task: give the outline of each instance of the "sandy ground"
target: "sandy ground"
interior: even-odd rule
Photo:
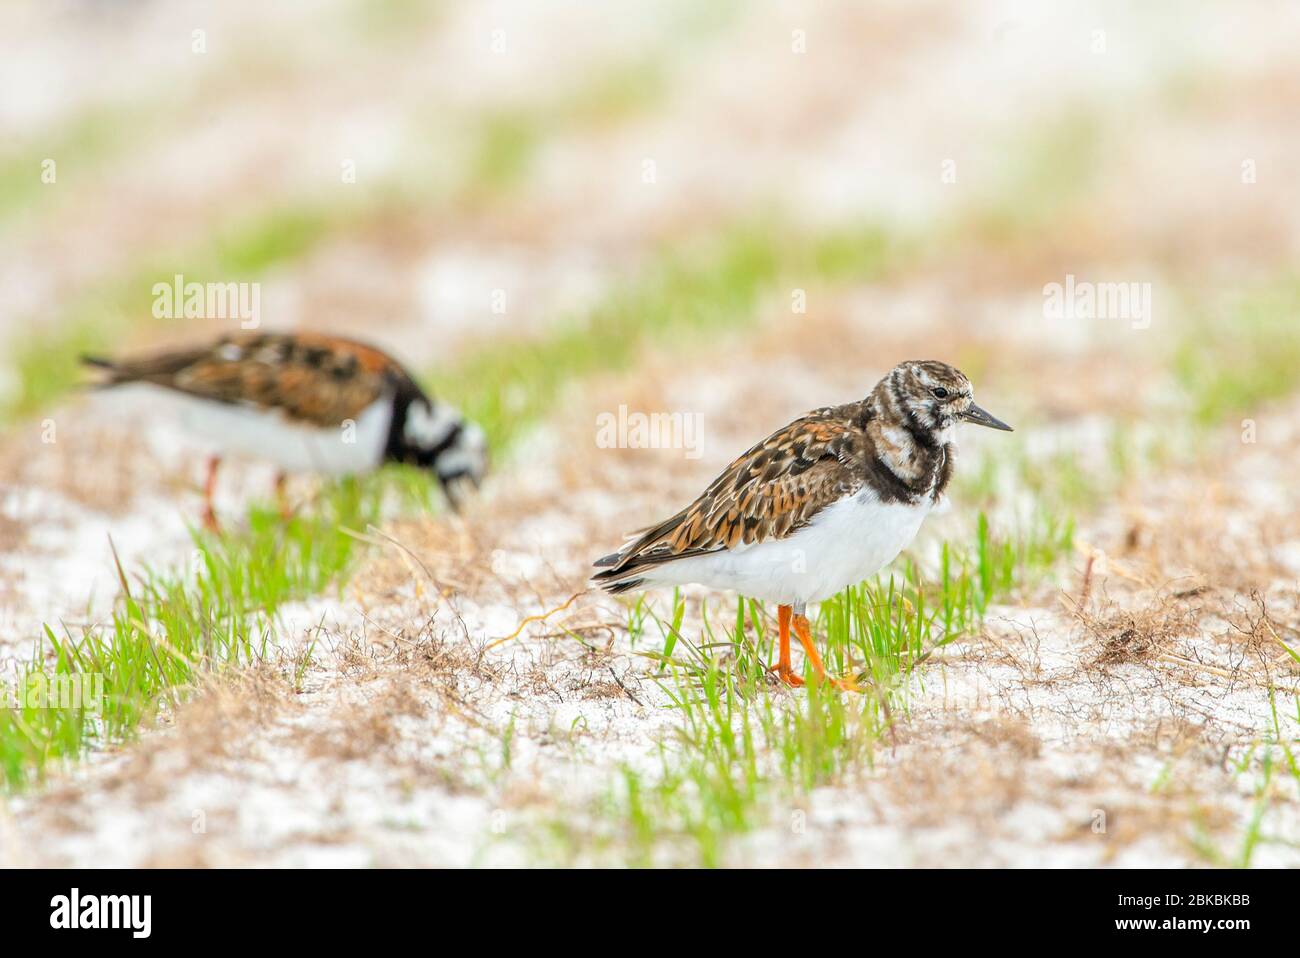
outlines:
[[[596,385],[575,399],[572,424],[543,430],[516,457],[530,466],[508,471],[462,524],[409,520],[387,530],[428,567],[408,562],[396,546],[373,554],[342,601],[320,600],[288,611],[280,632],[286,659],[232,689],[215,689],[181,712],[171,728],[116,756],[104,756],[39,796],[10,803],[9,847],[12,862],[104,864],[495,864],[572,859],[547,841],[550,816],[564,815],[576,829],[623,763],[653,771],[656,746],[675,725],[664,695],[626,644],[626,614],[611,600],[586,594],[561,615],[527,627],[516,641],[491,648],[526,616],[554,608],[583,587],[587,561],[671,500],[679,501],[742,443],[744,424],[786,417],[806,388],[774,346],[783,334],[778,323],[748,344],[732,344],[746,373],[707,377],[654,363],[637,381]],[[1279,433],[1246,454],[1218,447],[1195,469],[1160,475],[1101,509],[1079,531],[1089,555],[1100,549],[1087,600],[1081,601],[1082,554],[1061,579],[991,611],[984,634],[950,647],[917,674],[894,747],[883,748],[870,775],[815,791],[802,809],[804,830],[792,841],[786,812],[730,850],[728,860],[740,864],[1187,864],[1208,861],[1200,838],[1229,858],[1254,805],[1254,775],[1230,770],[1272,728],[1267,688],[1300,686],[1249,594],[1259,588],[1270,621],[1289,638],[1298,612],[1293,563],[1300,529],[1277,526],[1278,515],[1297,515],[1295,491],[1286,480],[1295,437]],[[711,435],[698,462],[685,461],[682,451],[598,450],[584,425],[617,396],[660,393],[706,413]],[[288,694],[282,678],[295,647],[315,639],[314,659],[301,694]],[[1295,798],[1279,792],[1266,828],[1269,836],[1297,835]],[[1268,842],[1255,852],[1255,864],[1296,864],[1296,845]],[[1212,493],[1215,509],[1193,526],[1184,516]],[[997,453],[983,435],[967,445],[967,460]],[[934,533],[952,532],[963,520],[960,502]],[[586,645],[556,634],[561,625],[589,639]],[[846,328],[828,319],[816,331],[842,334]],[[513,758],[505,769],[500,754],[507,733]],[[576,861],[607,860],[588,849]]]
[[[677,719],[629,644],[619,603],[589,595],[506,645],[488,646],[583,589],[587,564],[635,527],[685,502],[739,449],[809,406],[859,396],[892,361],[923,353],[952,358],[972,372],[986,404],[1025,429],[1027,443],[1092,453],[1093,426],[1177,405],[1162,369],[1188,315],[1179,298],[1274,273],[1295,256],[1298,142],[1292,135],[1294,9],[1281,3],[1250,19],[1205,5],[1163,14],[1082,3],[1048,16],[1031,4],[786,4],[734,10],[723,28],[677,45],[681,8],[629,20],[625,7],[575,30],[576,6],[542,18],[526,3],[450,7],[406,39],[408,57],[387,58],[382,42],[357,53],[358,69],[398,93],[374,112],[372,90],[321,68],[338,39],[270,65],[256,47],[216,42],[201,75],[178,87],[170,147],[125,152],[90,181],[68,176],[53,207],[35,206],[4,224],[3,287],[15,290],[12,327],[85,294],[130,261],[194,239],[280,196],[330,197],[301,172],[334,177],[338,155],[362,150],[374,171],[400,169],[423,136],[463,136],[465,117],[517,100],[519,89],[561,90],[669,48],[662,95],[615,123],[561,128],[541,144],[532,173],[507,199],[461,198],[328,241],[266,278],[273,324],[363,332],[419,364],[448,362],[486,336],[527,334],[588,303],[662,244],[772,203],[803,226],[867,220],[933,238],[915,264],[878,287],[814,291],[809,315],[791,318],[785,296],[766,302],[755,333],[647,355],[632,376],[584,384],[502,465],[482,501],[458,524],[412,518],[386,527],[429,571],[380,546],[339,599],[310,600],[282,615],[279,661],[200,695],[167,725],[0,809],[0,864],[479,864],[616,860],[618,854],[556,841],[554,819],[576,832],[609,827],[591,811],[623,763],[652,772]],[[1271,633],[1294,639],[1300,561],[1293,402],[1255,412],[1261,441],[1247,447],[1228,423],[1191,462],[1157,465],[1080,518],[1080,556],[990,615],[984,634],[946,650],[917,676],[893,748],[882,747],[871,773],[821,789],[727,850],[733,864],[1200,864],[1234,857],[1257,801],[1258,758],[1249,751],[1272,728],[1267,689],[1300,685]],[[45,416],[19,426],[0,443],[0,660],[26,656],[39,623],[93,620],[115,594],[108,534],[127,564],[182,565],[197,504],[195,451],[140,396],[74,401],[48,413],[59,438],[42,443]],[[185,19],[160,4],[142,5],[141,38],[180,35],[183,49],[134,70],[115,58],[97,87],[65,75],[63,96],[27,96],[0,121],[26,141],[101,100],[126,102],[193,59]],[[1044,319],[1041,287],[1070,273],[1153,282],[1159,307],[1151,330]],[[697,413],[704,427],[701,453],[595,449],[591,423],[619,406]],[[1300,864],[1296,796],[1274,786],[1255,864]],[[233,468],[221,504],[229,512],[270,486],[268,471]],[[346,12],[347,5],[291,4],[267,37]],[[94,67],[95,34],[32,46]],[[21,89],[47,89],[38,57],[0,59]],[[986,214],[1020,195],[1043,221],[1013,228]],[[247,36],[241,13],[211,6],[212,37]],[[496,25],[521,41],[516,56],[493,60],[486,45]],[[959,500],[926,541],[963,530],[971,517]],[[989,436],[969,436],[963,465],[998,453]],[[503,287],[518,306],[503,318],[484,306]],[[182,105],[186,95],[216,105],[198,117]],[[1071,137],[1077,125],[1097,136],[1095,152]],[[304,682],[285,682],[310,645]],[[1258,182],[1242,183],[1242,160],[1256,162]],[[805,30],[809,53],[791,51],[794,30]]]

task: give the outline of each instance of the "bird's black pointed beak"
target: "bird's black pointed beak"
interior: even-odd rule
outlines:
[[[1011,426],[993,416],[981,407],[973,403],[960,415],[964,421],[1004,431],[1014,431]]]

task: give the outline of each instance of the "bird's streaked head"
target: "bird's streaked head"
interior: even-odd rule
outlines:
[[[488,469],[488,448],[485,434],[479,425],[466,419],[455,409],[447,404],[416,399],[408,406],[403,431],[403,444],[408,451],[404,459],[434,471],[454,510],[459,507],[466,486],[479,487]]]
[[[974,403],[971,383],[959,369],[939,361],[905,361],[896,366],[876,388],[884,390],[885,395],[879,398],[888,406],[902,414],[912,425],[928,432],[943,432],[960,420],[1012,432],[1011,427]]]

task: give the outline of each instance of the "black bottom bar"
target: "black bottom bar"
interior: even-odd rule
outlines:
[[[1294,921],[1294,880],[1287,873],[1207,871],[975,871],[646,872],[232,871],[13,871],[6,872],[0,903],[6,947],[75,937],[82,943],[109,939],[213,944],[376,944],[376,935],[391,930],[409,934],[456,926],[465,934],[484,933],[496,939],[564,932],[564,938],[615,943],[631,933],[669,932],[683,920],[716,922],[739,942],[751,931],[764,945],[787,938],[795,945],[831,931],[845,943],[860,935],[864,943],[911,924],[923,930],[927,950],[938,943],[1067,941],[1073,944],[1125,939],[1148,942],[1198,937],[1228,948],[1254,934],[1282,934]]]

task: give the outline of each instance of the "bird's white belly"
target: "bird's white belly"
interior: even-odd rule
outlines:
[[[812,523],[787,538],[674,562],[646,572],[647,585],[699,584],[718,589],[732,589],[750,597],[783,604],[819,602],[850,586],[873,576],[910,544],[932,506],[928,498],[916,505],[880,502],[869,488],[824,509]]]
[[[381,399],[365,409],[352,424],[323,428],[292,422],[277,411],[248,406],[205,401],[182,395],[178,398],[183,425],[222,454],[242,455],[269,462],[284,470],[310,472],[328,475],[346,475],[373,470],[379,463],[386,444],[392,412],[391,401]]]

